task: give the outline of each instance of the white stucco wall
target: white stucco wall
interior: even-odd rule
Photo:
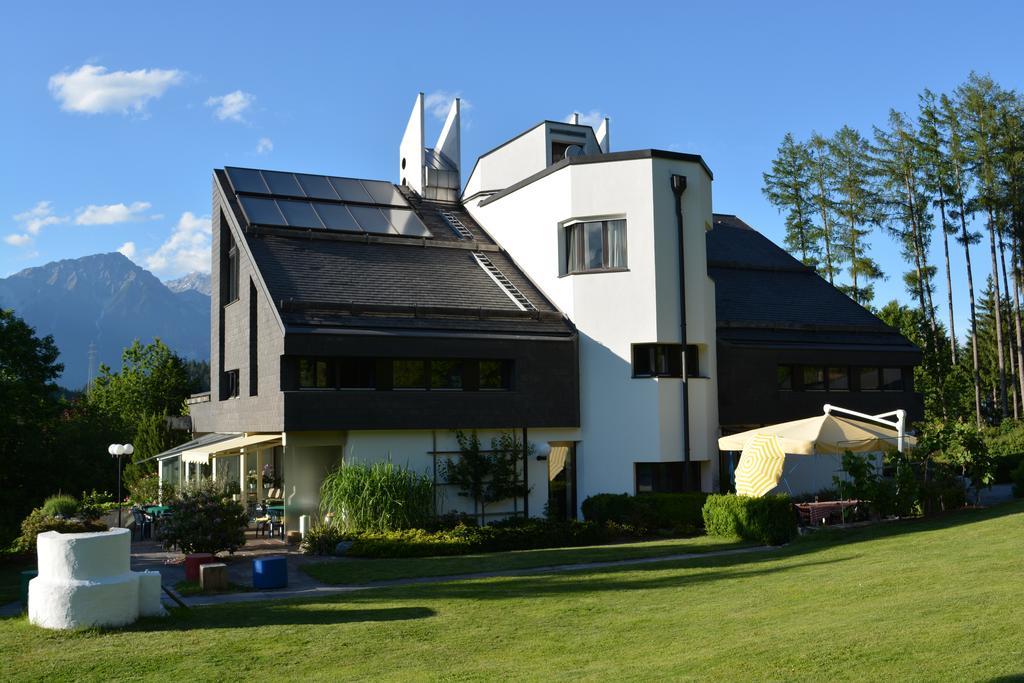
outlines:
[[[683,380],[670,378],[632,379],[632,343],[680,343],[681,335],[679,312],[678,235],[670,175],[685,174],[689,183],[683,198],[685,236],[687,312],[687,343],[700,345],[704,378],[689,380],[691,459],[708,463],[702,467],[702,487],[708,491],[716,484],[718,425],[715,344],[714,286],[706,272],[705,231],[711,224],[711,180],[699,164],[682,160],[644,158],[570,165],[481,207],[479,198],[467,204],[470,212],[556,305],[572,319],[580,334],[581,410],[581,443],[578,450],[580,501],[592,493],[634,491],[634,462],[681,461],[683,450],[682,407]],[[563,225],[579,219],[627,218],[627,271],[564,275]]]

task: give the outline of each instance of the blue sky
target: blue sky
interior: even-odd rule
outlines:
[[[524,3],[507,4],[389,3],[20,3],[6,7],[0,33],[3,103],[0,107],[0,150],[5,168],[0,191],[0,276],[57,259],[120,249],[164,278],[207,267],[210,170],[228,163],[395,180],[398,144],[416,91],[441,101],[455,93],[464,97],[463,164],[542,119],[562,119],[572,112],[611,117],[613,150],[653,147],[701,153],[715,173],[714,210],[737,214],[779,242],[783,220],[761,195],[761,179],[783,134],[830,133],[845,122],[864,131],[884,120],[889,107],[912,111],[920,89],[950,90],[972,70],[989,73],[1007,88],[1024,88],[1024,67],[1019,34],[1024,8],[1020,3],[887,3]],[[873,237],[873,253],[890,277],[877,286],[876,303],[907,298],[899,276],[905,268],[888,236]],[[975,247],[977,270],[986,273],[987,249]],[[959,298],[958,333],[966,329],[966,304]],[[962,254],[957,250],[955,278],[963,283]],[[428,114],[428,139],[442,122]]]

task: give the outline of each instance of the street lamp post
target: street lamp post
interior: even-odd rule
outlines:
[[[124,455],[132,455],[134,451],[133,444],[110,444],[108,448],[108,453],[112,456],[117,458],[118,490],[117,496],[118,506],[118,527],[122,527],[122,505],[123,501],[122,490],[122,476],[121,457]]]

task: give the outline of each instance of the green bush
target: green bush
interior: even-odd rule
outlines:
[[[379,533],[365,533],[349,534],[345,537],[353,543],[346,555],[355,557],[382,558],[444,556],[518,550],[595,545],[636,536],[636,530],[611,523],[602,525],[592,522],[535,520],[519,520],[484,526],[459,525],[453,529],[433,532],[417,529],[410,529]]]
[[[709,535],[727,537],[737,537],[770,545],[779,545],[787,542],[795,536],[797,531],[797,519],[789,497],[784,495],[769,495],[760,497],[729,495],[709,495],[703,509],[703,515],[705,527]]]
[[[306,533],[300,545],[300,551],[308,555],[333,555],[337,544],[345,539],[345,534],[340,528],[332,524],[314,524]]]
[[[1013,485],[1013,495],[1018,498],[1024,498],[1024,461],[1021,462],[1011,473],[1011,481]]]
[[[966,492],[962,480],[957,477],[946,474],[933,474],[933,478],[919,484],[920,507],[923,515],[929,515],[961,508],[966,504]]]
[[[76,533],[102,531],[108,529],[105,524],[90,520],[73,517],[59,517],[48,513],[41,508],[36,508],[21,522],[21,535],[15,542],[12,549],[18,553],[33,553],[36,549],[36,539],[39,534],[48,531],[56,531],[62,533]]]
[[[106,512],[111,509],[116,509],[117,505],[113,500],[113,495],[107,492],[97,492],[95,489],[89,492],[82,491],[80,499],[78,515],[84,519],[93,520],[98,520]]]
[[[74,496],[63,494],[57,494],[45,499],[40,509],[44,514],[49,516],[69,518],[76,516],[79,510],[79,503]]]
[[[434,491],[432,481],[425,475],[407,468],[397,467],[389,461],[376,463],[370,466],[360,463],[342,463],[326,476],[321,487],[320,512],[325,516],[331,513],[336,524],[346,531],[371,531],[378,532],[423,527],[429,524],[434,514]]]
[[[207,481],[201,484],[186,486],[171,503],[172,513],[161,519],[160,526],[161,537],[165,548],[170,549],[177,547],[185,554],[200,553],[215,553],[225,550],[233,552],[245,543],[245,531],[248,521],[246,512],[241,504],[225,496],[213,482]]]
[[[690,493],[653,493],[636,496],[625,494],[597,494],[586,499],[581,507],[585,519],[600,524],[611,522],[647,530],[670,530],[677,533],[691,534],[700,532],[704,525],[702,513],[703,506],[707,498],[707,494],[698,492]]]

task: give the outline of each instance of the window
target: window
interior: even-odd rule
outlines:
[[[777,367],[777,389],[780,391],[793,391],[793,366],[781,365]]]
[[[305,389],[323,389],[334,388],[335,384],[333,380],[330,363],[326,360],[320,359],[315,359],[303,358],[299,360],[299,387]]]
[[[430,365],[431,367],[431,381],[430,388],[436,390],[461,390],[463,387],[462,361],[456,360],[432,360]]]
[[[686,376],[690,378],[702,377],[700,370],[700,360],[699,346],[694,344],[686,346],[685,364]]]
[[[876,391],[880,390],[880,369],[876,367],[869,367],[859,369],[860,389],[863,391]]]
[[[825,381],[824,368],[815,366],[805,366],[803,369],[803,388],[807,391],[825,391]]]
[[[345,389],[356,389],[375,388],[376,362],[373,358],[345,358],[338,361],[339,387]]]
[[[882,368],[881,373],[881,391],[904,391],[902,368]]]
[[[240,275],[239,252],[238,247],[229,230],[225,229],[222,234],[226,237],[226,257],[223,262],[223,271],[222,276],[224,279],[222,292],[224,305],[229,304],[239,299],[239,279]]]
[[[626,268],[626,220],[592,221],[575,223],[565,226],[566,246],[566,257],[565,270],[566,274],[622,269]]]
[[[829,391],[849,391],[849,376],[848,369],[844,367],[829,367],[828,372],[827,387]]]
[[[239,370],[235,369],[223,372],[222,385],[222,400],[225,399],[235,398],[239,396]]]
[[[682,377],[683,367],[682,346],[678,344],[634,344],[633,349],[633,377]]]
[[[501,390],[507,390],[511,388],[512,365],[511,361],[499,360],[481,360],[479,363],[479,389],[492,391]]]
[[[398,389],[427,389],[426,374],[426,362],[422,360],[397,359],[392,361],[393,388]]]
[[[256,288],[254,282],[250,278],[249,299],[249,396],[256,396],[258,393],[258,313]]]
[[[635,467],[635,486],[637,494],[671,492],[683,492],[685,488],[684,477],[684,462],[636,462]],[[690,462],[690,490],[700,491],[700,465],[696,462]]]

